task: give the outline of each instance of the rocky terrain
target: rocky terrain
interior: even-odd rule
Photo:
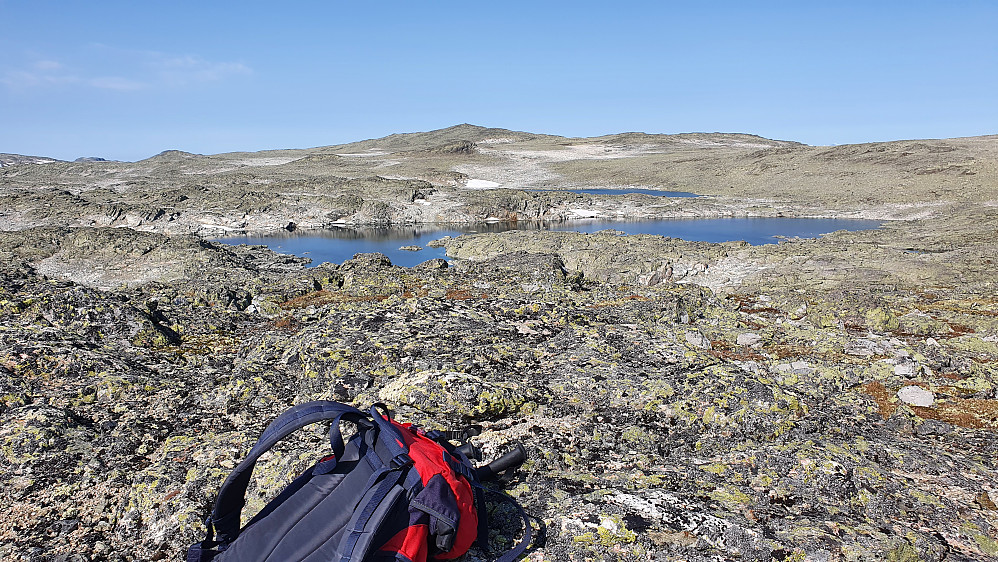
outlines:
[[[399,224],[496,220],[564,220],[579,216],[646,218],[734,216],[826,216],[906,219],[955,214],[991,201],[998,176],[998,138],[987,137],[816,147],[746,135],[718,134],[654,135],[631,133],[583,140],[462,125],[434,132],[399,135],[351,144],[310,149],[203,155],[170,150],[138,162],[86,161],[7,166],[0,170],[0,227],[10,230],[38,226],[121,226],[152,232],[214,236],[230,233],[264,232],[290,228],[319,228],[335,224]],[[589,187],[646,187],[693,192],[705,197],[673,199],[634,194],[595,197],[558,190]]]
[[[998,254],[998,137],[814,147],[744,135],[622,135],[580,140],[461,126],[319,149],[201,156],[170,152],[137,163],[101,162],[18,164],[0,169],[0,476],[5,510],[0,511],[0,558],[15,560],[173,560],[196,540],[220,482],[277,412],[313,398],[392,405],[400,418],[433,427],[483,425],[478,442],[490,457],[521,441],[532,458],[502,484],[546,525],[547,535],[528,556],[538,560],[998,560],[998,308],[993,273]],[[220,233],[347,224],[570,218],[578,209],[608,216],[867,216],[893,219],[884,228],[762,246],[698,243],[660,237],[535,231],[465,236],[439,241],[453,258],[401,269],[378,254],[362,254],[342,264],[319,264],[252,246],[224,246],[203,239]],[[257,469],[249,514],[324,448],[321,427],[269,454]],[[706,197],[668,200],[642,195],[594,196],[522,190],[606,185],[688,190]],[[496,548],[509,542],[513,527],[492,537]]]

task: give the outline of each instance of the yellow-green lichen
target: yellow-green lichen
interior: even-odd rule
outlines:
[[[719,502],[727,509],[733,511],[737,511],[744,507],[752,504],[753,500],[751,497],[733,486],[722,486],[711,491],[708,496]]]
[[[617,545],[634,543],[637,538],[637,534],[627,528],[622,519],[616,515],[610,515],[602,518],[600,525],[594,531],[590,531],[572,538],[574,543],[592,546],[612,547]]]

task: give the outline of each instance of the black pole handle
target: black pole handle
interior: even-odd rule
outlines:
[[[467,442],[455,448],[455,450],[461,453],[469,459],[478,460],[482,460],[482,455],[480,449],[470,442]]]
[[[513,449],[499,458],[484,466],[477,468],[477,474],[480,481],[487,481],[495,479],[500,473],[511,468],[517,467],[523,464],[527,457],[526,451],[522,444],[517,443]]]

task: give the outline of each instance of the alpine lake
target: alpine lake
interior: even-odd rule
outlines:
[[[815,238],[823,234],[841,230],[861,230],[878,228],[882,221],[857,219],[801,218],[734,218],[673,219],[645,220],[637,221],[582,219],[564,222],[537,222],[454,224],[432,224],[385,227],[340,227],[317,231],[290,232],[277,234],[217,238],[217,242],[235,245],[241,244],[264,245],[277,252],[311,258],[313,266],[324,262],[341,263],[359,253],[381,252],[396,265],[411,267],[430,259],[447,257],[443,247],[427,247],[430,242],[447,236],[456,237],[464,234],[493,233],[515,230],[544,230],[592,233],[604,230],[612,230],[626,234],[652,234],[692,241],[721,242],[743,240],[752,245],[777,243],[784,238]]]

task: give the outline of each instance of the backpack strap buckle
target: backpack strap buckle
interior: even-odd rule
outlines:
[[[395,470],[400,469],[414,464],[413,460],[407,453],[401,453],[392,458],[390,462],[390,469]]]

